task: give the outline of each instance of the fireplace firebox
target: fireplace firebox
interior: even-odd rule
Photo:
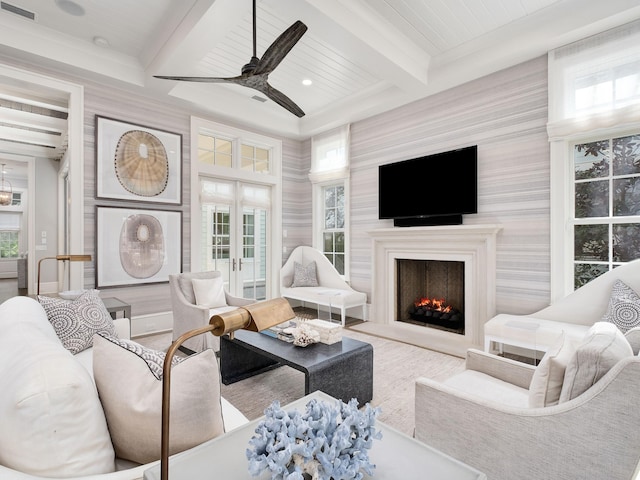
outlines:
[[[465,331],[464,306],[464,262],[453,261],[404,259],[396,258],[397,279],[396,294],[396,319],[401,322],[446,330],[458,334],[464,335]]]

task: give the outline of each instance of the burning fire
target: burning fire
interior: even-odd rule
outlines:
[[[423,297],[418,299],[414,303],[414,307],[425,307],[428,309],[445,313],[451,312],[452,308],[450,305],[446,305],[445,299],[440,299]]]

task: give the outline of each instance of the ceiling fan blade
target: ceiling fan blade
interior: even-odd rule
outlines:
[[[262,74],[267,74],[273,71],[300,39],[307,30],[307,26],[302,22],[298,20],[280,35],[268,48],[263,55],[253,73],[257,75]]]
[[[244,76],[232,77],[222,78],[224,77],[199,77],[177,76],[160,76],[154,75],[154,78],[181,81],[197,82],[206,83],[225,83],[229,82],[236,83],[239,79],[244,78]]]
[[[258,89],[269,98],[295,115],[300,118],[304,116],[305,112],[299,107],[289,98],[284,94],[267,83],[266,83],[263,88]]]

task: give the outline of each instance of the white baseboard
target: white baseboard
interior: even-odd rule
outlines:
[[[135,316],[131,320],[131,337],[134,338],[138,336],[142,336],[169,331],[171,331],[173,327],[173,315],[171,311],[166,312],[159,312],[151,314]]]

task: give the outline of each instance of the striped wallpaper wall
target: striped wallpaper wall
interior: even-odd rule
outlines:
[[[530,313],[547,305],[550,297],[549,278],[550,262],[549,147],[546,133],[547,111],[547,61],[545,56],[380,115],[351,124],[351,286],[371,296],[371,239],[367,232],[373,229],[392,227],[391,220],[377,220],[377,168],[381,164],[477,144],[479,160],[479,184],[478,215],[465,215],[464,224],[501,224],[503,229],[498,239],[497,266],[497,311],[501,313]],[[428,178],[425,183],[415,188],[428,189]],[[455,178],[442,180],[450,182],[455,190]]]
[[[465,217],[465,223],[501,223],[503,227],[498,246],[497,311],[512,313],[529,313],[545,306],[549,300],[549,148],[545,129],[547,118],[547,64],[545,56],[477,80],[383,114],[352,124],[351,133],[351,282],[355,289],[371,293],[371,241],[367,231],[390,226],[392,222],[377,220],[377,167],[381,164],[473,144],[479,145],[479,214]],[[183,210],[183,267],[189,269],[188,233],[190,224],[189,203],[189,116],[199,113],[128,92],[104,86],[93,81],[60,73],[40,65],[17,63],[7,56],[0,56],[0,62],[85,85],[85,240],[87,253],[95,250],[95,114],[111,117],[183,134],[183,206],[173,208]],[[311,187],[307,176],[310,166],[311,142],[283,139],[283,227],[285,231],[283,260],[297,244],[311,244]],[[109,289],[108,293],[132,304],[133,316],[170,310],[167,284]],[[95,274],[92,262],[85,264],[85,287],[93,287]],[[100,205],[111,205],[110,201],[100,201]]]

